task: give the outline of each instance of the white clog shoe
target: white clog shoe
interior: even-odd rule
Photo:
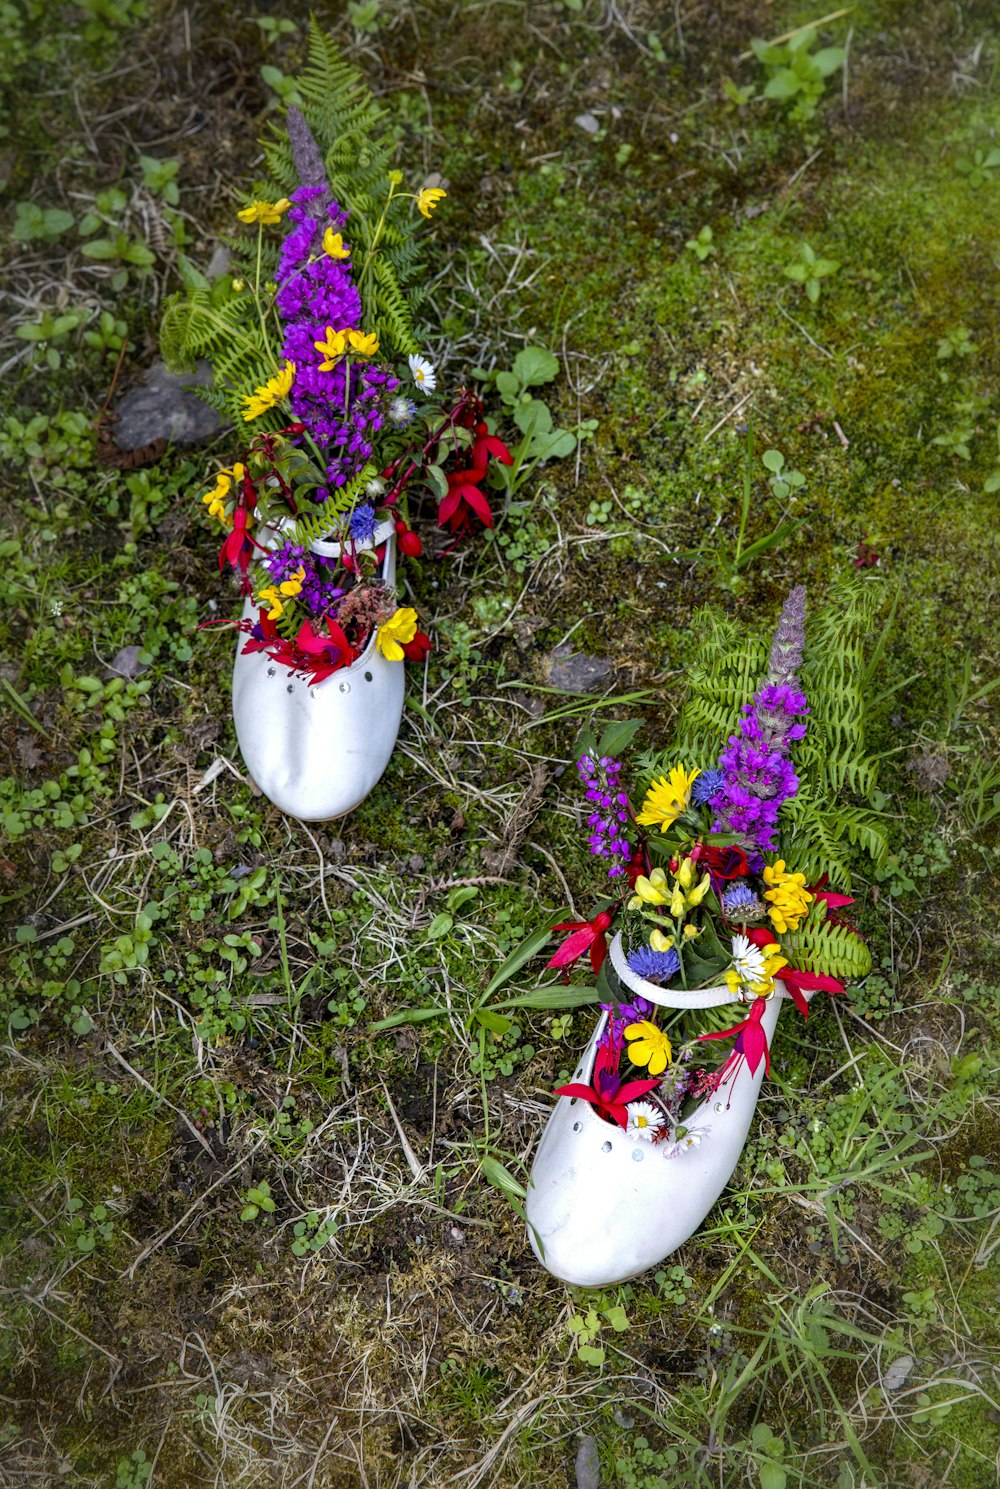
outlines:
[[[747,1065],[684,1119],[685,1136],[654,1144],[631,1136],[615,1124],[599,1118],[591,1104],[579,1098],[560,1096],[542,1137],[531,1172],[526,1203],[529,1237],[536,1256],[555,1277],[574,1285],[600,1287],[621,1282],[659,1264],[694,1233],[723,1191],[744,1147],[765,1072],[763,1059],[752,1075]],[[609,961],[622,987],[622,1003],[633,993],[666,1007],[701,1009],[734,1002],[726,985],[688,993],[651,984],[629,969],[619,934],[609,945]],[[610,1015],[604,1013],[573,1077],[574,1082],[591,1082],[599,1039]],[[779,981],[759,1023],[770,1045],[785,994]]]
[[[400,728],[404,694],[404,662],[389,661],[377,651],[375,634],[355,662],[312,685],[262,652],[244,653],[245,635],[240,635],[234,664],[232,690],[233,713],[238,742],[248,772],[263,794],[287,815],[306,821],[323,821],[342,816],[360,804],[378,782],[388,765]],[[371,542],[357,547],[385,546],[381,577],[390,586],[395,580],[396,538],[391,521],[378,527]],[[316,542],[311,550],[327,558],[339,556],[340,544]],[[248,598],[243,617],[255,621],[257,610]]]

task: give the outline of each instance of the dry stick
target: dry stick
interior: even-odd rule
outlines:
[[[425,1170],[416,1157],[403,1128],[397,1113],[387,1086],[383,1080],[382,1085],[388,1107],[398,1134],[408,1166],[416,1183],[422,1182],[425,1176]]]
[[[122,1275],[132,1278],[140,1265],[146,1260],[179,1230],[212,1193],[233,1177],[268,1140],[266,1132],[245,1155],[195,1200],[179,1221],[149,1245]]]
[[[67,1320],[59,1316],[37,1297],[23,1290],[2,1288],[0,1292],[6,1296],[19,1298],[25,1302],[36,1306],[54,1321],[100,1352],[120,1368],[123,1360],[88,1336]]]
[[[200,1144],[213,1161],[217,1161],[217,1156],[203,1134],[196,1128],[187,1115],[160,1092],[138,1071],[129,1063],[111,1041],[107,1038],[106,1049],[121,1066],[145,1089],[161,1103],[167,1105],[183,1122],[191,1134]]]

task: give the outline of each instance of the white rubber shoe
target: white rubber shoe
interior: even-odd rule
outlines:
[[[233,713],[239,746],[248,771],[265,796],[286,814],[309,822],[338,818],[358,806],[372,790],[386,769],[398,735],[403,709],[405,663],[386,660],[376,648],[375,635],[354,663],[311,685],[262,652],[244,654],[245,636],[240,635],[234,665],[232,691]],[[390,585],[395,581],[396,539],[391,521],[379,526],[369,547],[386,543],[381,578]],[[313,551],[332,558],[341,552],[338,543],[314,543]],[[248,598],[243,616],[255,621],[256,609]]]
[[[599,1118],[591,1104],[579,1098],[560,1096],[542,1137],[532,1169],[526,1203],[530,1242],[537,1257],[553,1275],[570,1284],[598,1287],[621,1282],[659,1264],[690,1237],[706,1217],[732,1175],[744,1146],[765,1072],[763,1059],[753,1075],[745,1064],[725,1086],[704,1101],[684,1122],[685,1135],[654,1144],[631,1136],[615,1124]],[[609,945],[609,960],[622,986],[622,1002],[632,993],[664,1006],[695,1009],[734,1003],[727,986],[687,993],[654,985],[637,976],[628,966],[618,934]],[[598,1042],[610,1015],[604,1013],[573,1077],[574,1082],[591,1082]],[[763,1015],[761,1027],[770,1045],[784,998],[780,982]],[[734,1024],[746,1006],[735,1004]]]

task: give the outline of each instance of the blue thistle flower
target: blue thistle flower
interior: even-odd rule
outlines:
[[[721,789],[724,781],[723,772],[718,768],[701,771],[695,779],[691,789],[691,801],[697,805],[707,804]]]
[[[737,882],[724,889],[722,896],[722,910],[726,918],[737,923],[746,924],[764,918],[767,907],[748,885]]]
[[[678,972],[680,965],[680,959],[676,950],[672,948],[665,952],[657,952],[647,945],[636,949],[628,953],[627,960],[630,969],[638,976],[652,983],[661,985]]]

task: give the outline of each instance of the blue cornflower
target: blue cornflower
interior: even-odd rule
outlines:
[[[376,524],[374,509],[368,505],[362,505],[355,509],[349,521],[349,530],[351,538],[356,542],[370,542],[375,532]]]
[[[723,772],[718,769],[702,770],[695,779],[691,789],[691,801],[698,805],[704,805],[721,789],[724,781]]]
[[[673,947],[664,953],[656,951],[646,945],[628,953],[627,959],[630,969],[639,976],[650,982],[661,985],[678,972],[680,965],[679,955]]]
[[[722,895],[722,910],[726,918],[735,922],[745,924],[763,918],[767,908],[751,887],[737,881],[725,889]]]

